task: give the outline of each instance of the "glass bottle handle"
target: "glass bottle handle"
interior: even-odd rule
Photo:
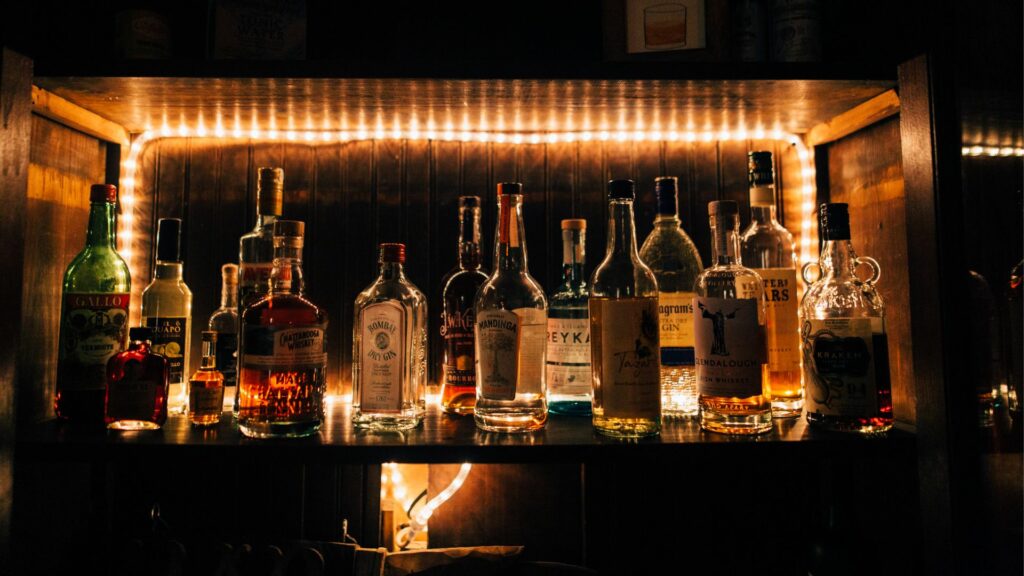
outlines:
[[[801,276],[804,281],[806,286],[810,286],[811,285],[821,278],[821,268],[818,262],[810,261],[804,264],[801,269]],[[812,278],[809,273],[812,268],[817,270],[816,275]]]
[[[876,260],[870,257],[864,257],[858,257],[854,259],[855,266],[866,265],[870,267],[872,272],[871,277],[863,281],[866,285],[872,286],[880,279],[880,266]]]

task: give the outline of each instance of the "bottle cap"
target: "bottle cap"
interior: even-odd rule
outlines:
[[[380,243],[380,262],[393,263],[398,263],[400,264],[405,262],[405,245],[401,243]]]
[[[216,343],[218,334],[216,331],[204,330],[201,334],[201,341],[204,342]]]
[[[476,208],[480,207],[480,198],[477,196],[459,196],[459,208]]]
[[[237,285],[238,281],[238,265],[231,263],[223,265],[221,269],[222,273],[222,278],[225,283]]]
[[[157,239],[157,251],[156,260],[166,262],[181,262],[180,241],[182,220],[177,218],[162,218],[158,220]]]
[[[117,189],[114,185],[108,184],[93,184],[90,189],[90,203],[100,203],[104,202],[114,204],[117,200]]]
[[[153,330],[148,327],[143,327],[133,327],[129,329],[129,340],[134,341],[152,341],[153,337]]]
[[[586,230],[586,219],[562,219],[561,222],[561,230]]]
[[[502,182],[497,184],[497,191],[499,196],[504,195],[521,195],[523,186],[522,183],[516,182]]]
[[[678,211],[678,203],[677,199],[678,185],[678,179],[673,176],[663,176],[655,179],[655,190],[657,198],[658,210],[658,214],[671,215],[676,215]]]
[[[627,179],[615,179],[609,181],[607,185],[608,196],[610,200],[633,200],[635,197],[635,185],[634,181]]]
[[[838,240],[849,240],[851,237],[849,223],[848,203],[823,203],[820,207],[820,230],[823,241]]]
[[[735,201],[727,200],[723,200],[721,201],[713,201],[708,204],[708,212],[710,217],[726,217],[738,215],[738,206]]]
[[[295,237],[302,238],[304,235],[304,222],[295,220],[278,220],[273,223],[273,236],[278,237]]]
[[[258,207],[260,214],[269,215],[281,215],[283,212],[283,169],[275,167],[262,167],[258,169],[257,200]]]
[[[748,181],[751,187],[773,185],[775,176],[773,167],[772,153],[768,151],[753,151],[748,153]]]

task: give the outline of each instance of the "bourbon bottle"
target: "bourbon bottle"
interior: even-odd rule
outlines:
[[[214,331],[202,331],[202,355],[201,366],[192,376],[189,381],[189,419],[193,426],[202,427],[215,425],[219,422],[223,406],[223,400],[225,389],[225,380],[223,375],[217,368],[216,343],[219,335]]]

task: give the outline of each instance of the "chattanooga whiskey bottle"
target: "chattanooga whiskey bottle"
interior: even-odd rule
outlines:
[[[441,283],[443,292],[440,333],[442,340],[442,407],[446,412],[454,414],[471,414],[476,400],[475,358],[474,345],[474,304],[477,290],[489,278],[481,269],[480,224],[480,199],[475,196],[461,196],[459,200],[459,235],[457,267],[447,274]]]
[[[874,286],[879,276],[879,266],[872,258],[857,257],[852,247],[847,204],[835,203],[821,205],[820,224],[823,247],[819,261],[820,277],[811,284],[808,271],[814,266],[811,262],[804,266],[803,275],[809,286],[801,305],[801,331],[804,378],[806,387],[805,408],[807,419],[813,426],[829,430],[869,433],[887,431],[893,423],[887,342],[884,319],[884,305]],[[855,270],[860,264],[871,268],[871,276],[866,280],[858,279]]]
[[[766,369],[765,328],[766,317],[762,280],[756,272],[742,266],[739,247],[737,203],[730,201],[709,202],[710,225],[712,236],[712,265],[701,274],[696,282],[694,303],[695,351],[701,427],[709,431],[731,434],[756,434],[769,431],[773,424],[764,373]]]
[[[546,381],[548,388],[548,405],[550,411],[558,414],[591,416],[592,392],[592,381],[589,314],[588,306],[589,292],[584,274],[585,254],[586,220],[580,219],[561,220],[563,247],[563,282],[550,295],[547,325],[548,335],[546,365]]]
[[[633,209],[635,193],[634,182],[630,180],[613,180],[608,183],[609,213],[606,256],[592,275],[589,305],[593,374],[593,425],[598,432],[609,436],[630,438],[654,435],[660,433],[661,415],[658,303],[658,286],[654,275],[641,259],[637,251]]]
[[[125,350],[128,334],[128,318],[130,294],[130,275],[128,267],[116,251],[115,240],[115,209],[118,192],[113,185],[92,185],[90,192],[90,211],[85,248],[69,264],[64,275],[61,302],[61,316],[55,402],[55,411],[58,418],[85,425],[102,426],[104,422],[104,403],[107,361],[113,356]]]
[[[792,236],[777,220],[773,165],[771,152],[748,153],[748,177],[750,188],[751,223],[741,236],[742,263],[746,266],[756,270],[763,282],[767,316],[767,343],[768,362],[767,383],[774,418],[799,417],[803,404],[803,395],[801,379],[798,307],[799,299]]]

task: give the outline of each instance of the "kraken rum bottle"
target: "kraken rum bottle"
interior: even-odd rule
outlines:
[[[703,271],[696,281],[694,305],[695,352],[700,409],[700,424],[705,430],[728,434],[757,434],[770,431],[772,427],[772,413],[765,380],[767,353],[765,345],[766,312],[762,280],[756,272],[742,265],[738,229],[738,207],[734,201],[717,201],[708,203],[712,241],[712,266]]]
[[[499,183],[498,187],[499,209],[494,271],[478,292],[475,300],[476,398],[474,417],[477,426],[486,431],[516,433],[528,432],[543,428],[547,421],[545,365],[547,318],[547,303],[543,291],[528,271],[522,208],[523,197],[521,183]]]
[[[563,245],[563,280],[550,296],[547,326],[548,336],[546,366],[546,381],[548,388],[548,405],[551,412],[558,414],[586,416],[591,415],[592,395],[592,382],[589,310],[588,306],[589,292],[584,274],[585,256],[586,219],[567,219],[561,221]]]
[[[593,425],[599,433],[613,437],[634,438],[659,434],[661,423],[661,399],[658,303],[658,286],[654,274],[642,261],[637,251],[633,206],[635,187],[633,180],[613,180],[608,183],[609,213],[606,256],[592,275],[589,305],[593,376]]]
[[[818,265],[821,274],[812,284],[809,271],[815,264],[809,263],[803,267],[803,277],[809,286],[801,304],[801,334],[804,380],[806,386],[805,405],[806,418],[811,425],[819,429],[867,433],[884,432],[892,427],[893,422],[888,353],[883,303],[875,288],[880,270],[877,262],[870,258],[857,256],[852,247],[847,203],[822,204],[820,211],[820,229],[823,246]],[[866,264],[871,270],[871,276],[864,281],[857,276],[856,267]]]
[[[90,189],[90,209],[85,248],[68,265],[63,279],[55,405],[57,418],[77,424],[100,427],[104,425],[104,405],[107,361],[127,348],[130,289],[130,270],[116,250],[115,235],[116,188],[111,185],[95,184]]]

